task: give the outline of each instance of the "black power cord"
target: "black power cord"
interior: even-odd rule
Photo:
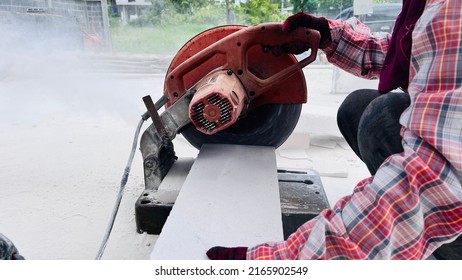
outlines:
[[[132,146],[131,152],[120,183],[119,191],[107,228],[102,242],[95,259],[100,260],[103,254],[113,227],[123,195],[130,171],[132,163],[135,153],[137,145],[139,134],[142,126],[144,122],[150,116],[148,115],[146,119],[144,113],[137,126]]]
[[[119,189],[119,191],[108,225],[104,236],[102,242],[98,251],[95,259],[97,260],[101,259],[108,242],[118,211],[128,179],[132,163],[136,149],[139,136],[141,128],[144,122],[151,117],[149,112],[145,112],[141,117],[141,118],[136,129],[132,145],[131,153],[130,153],[128,161],[123,174]],[[168,102],[168,97],[162,96],[155,104],[155,109],[158,110]]]

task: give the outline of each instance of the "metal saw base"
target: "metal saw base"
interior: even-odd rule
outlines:
[[[324,209],[330,208],[328,200],[319,175],[316,171],[310,169],[302,170],[285,170],[279,169],[278,176],[284,239],[285,239],[304,223],[315,217]],[[137,229],[138,233],[160,234],[175,202],[163,203],[156,200],[155,191],[149,190],[145,190],[138,199],[135,205],[135,209]]]
[[[281,205],[282,221],[283,225],[284,239],[286,239],[303,224],[308,221],[317,216],[322,210],[330,208],[327,196],[324,190],[319,173],[310,169],[305,170],[278,170],[278,177]]]

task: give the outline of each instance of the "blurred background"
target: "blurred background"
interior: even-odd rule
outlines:
[[[2,36],[0,47],[31,48],[32,42],[38,47],[50,50],[51,48],[102,51],[155,54],[175,54],[185,42],[199,32],[218,25],[233,24],[253,25],[264,22],[281,22],[291,14],[301,11],[328,18],[346,18],[356,15],[366,22],[376,31],[389,31],[400,9],[402,1],[398,0],[240,0],[0,0],[0,33],[4,34],[13,31],[14,36]]]

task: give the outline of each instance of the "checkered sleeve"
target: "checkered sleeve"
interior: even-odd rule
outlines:
[[[368,79],[378,79],[386,53],[390,37],[390,33],[380,32],[371,32],[369,28],[364,24],[360,22],[357,18],[353,17],[346,21],[340,20],[329,20],[329,26],[331,30],[332,43],[323,49],[327,56],[329,62],[350,73],[356,76]]]
[[[413,46],[411,61],[409,92],[411,103],[401,117],[403,144],[404,152],[388,157],[378,170],[374,177],[365,179],[358,184],[351,195],[343,198],[334,205],[332,209],[324,210],[320,215],[304,224],[284,242],[269,242],[247,249],[247,259],[425,259],[437,248],[456,239],[462,232],[462,23],[462,0],[427,0],[425,9],[412,34]]]

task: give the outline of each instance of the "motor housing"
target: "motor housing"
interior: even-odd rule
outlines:
[[[189,116],[196,129],[205,134],[210,135],[227,128],[236,122],[244,108],[248,100],[245,90],[242,84],[236,76],[231,70],[220,70],[212,73],[206,76],[199,84],[189,106]]]

